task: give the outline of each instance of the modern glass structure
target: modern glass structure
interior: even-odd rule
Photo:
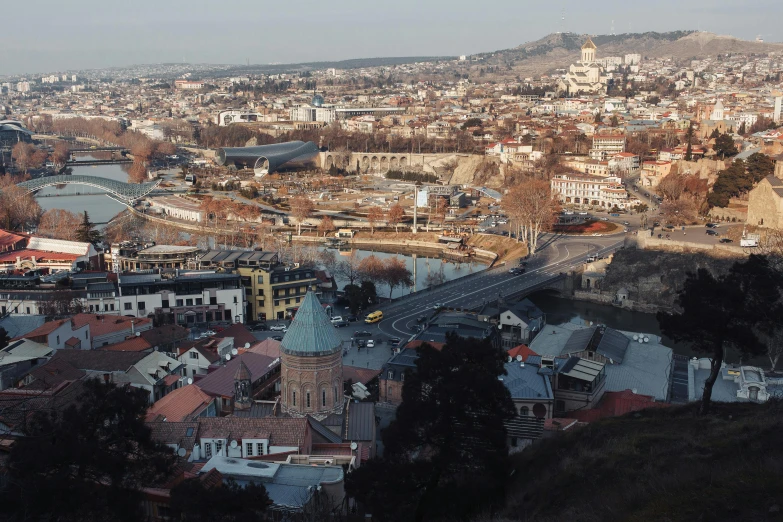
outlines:
[[[314,161],[319,151],[318,147],[312,142],[293,141],[284,143],[246,147],[227,147],[217,149],[216,160],[219,165],[234,165],[253,169],[256,176],[263,176],[279,169],[284,166],[302,165]]]

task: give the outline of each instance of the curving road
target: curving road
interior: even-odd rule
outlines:
[[[579,237],[547,234],[541,239],[539,250],[530,260],[525,273],[517,276],[508,273],[508,269],[514,265],[501,266],[452,281],[432,290],[418,292],[383,305],[378,308],[384,312],[384,319],[376,325],[379,330],[389,336],[405,338],[411,336],[418,316],[431,314],[435,304],[456,308],[477,309],[484,304],[496,301],[499,297],[514,295],[544,287],[557,280],[560,274],[584,263],[586,257],[610,253],[623,246],[625,234],[597,237]]]

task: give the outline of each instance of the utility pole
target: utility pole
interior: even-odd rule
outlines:
[[[412,233],[415,234],[417,233],[417,210],[418,206],[417,201],[417,188],[415,184],[413,186],[413,207],[414,205],[413,214],[413,226]]]

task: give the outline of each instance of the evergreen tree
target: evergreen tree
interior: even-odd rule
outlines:
[[[713,147],[715,153],[723,159],[736,155],[738,152],[733,139],[727,132],[719,135],[715,140],[715,143]]]
[[[10,337],[5,329],[0,327],[0,350],[4,348],[8,345],[10,341]]]
[[[693,126],[693,122],[690,122],[688,130],[686,135],[687,143],[685,161],[692,161],[692,150]]]
[[[95,244],[101,241],[102,237],[99,231],[94,230],[94,224],[89,219],[87,211],[84,211],[83,215],[83,219],[77,230],[77,236],[76,234],[77,241]]]
[[[182,522],[248,522],[262,520],[261,514],[267,509],[271,502],[263,485],[251,482],[242,486],[231,480],[213,487],[205,487],[204,482],[199,478],[191,478],[183,481],[171,490],[171,507],[173,519]]]

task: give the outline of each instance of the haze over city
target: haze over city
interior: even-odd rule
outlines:
[[[486,5],[465,0],[445,1],[402,0],[392,4],[357,0],[262,2],[224,0],[217,4],[201,0],[196,2],[139,0],[131,4],[101,0],[56,1],[36,0],[29,2],[10,2],[3,6],[3,45],[0,51],[0,75],[126,66],[136,64],[171,62],[238,64],[288,63],[393,56],[452,56],[510,48],[558,31],[610,35],[613,25],[616,33],[691,29],[727,34],[746,39],[783,40],[783,3],[775,0],[714,0],[635,2],[617,0],[545,2],[537,3],[503,0]]]

